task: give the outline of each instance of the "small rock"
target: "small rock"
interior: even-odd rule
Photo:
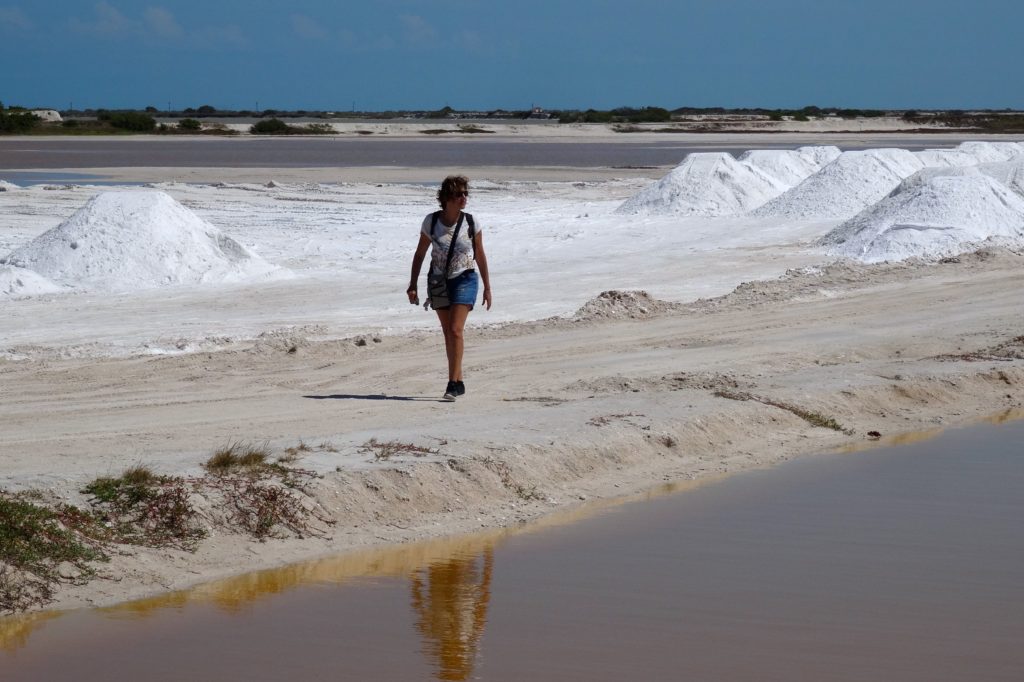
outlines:
[[[77,578],[81,575],[80,570],[72,563],[65,561],[60,564],[57,568],[57,572],[60,577],[69,580]]]

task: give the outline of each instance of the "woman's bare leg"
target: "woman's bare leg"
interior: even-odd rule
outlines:
[[[449,380],[454,380],[452,375],[454,360],[454,342],[451,335],[451,316],[450,314],[451,308],[435,310],[439,320],[443,333],[449,372]]]
[[[450,340],[450,349],[448,354],[449,364],[449,378],[454,381],[463,381],[462,364],[464,349],[464,329],[470,310],[470,306],[462,304],[452,304],[449,309],[448,331],[446,333],[446,349],[448,349]]]

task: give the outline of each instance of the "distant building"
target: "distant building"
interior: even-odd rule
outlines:
[[[536,106],[534,106],[527,118],[536,119],[549,119],[553,116],[549,113],[545,112],[543,108]]]

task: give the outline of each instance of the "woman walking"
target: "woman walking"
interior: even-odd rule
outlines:
[[[469,196],[468,178],[460,175],[446,177],[436,195],[442,210],[428,214],[423,221],[418,244],[413,257],[410,282],[407,292],[410,303],[417,304],[419,300],[417,284],[422,263],[428,247],[432,246],[431,261],[428,277],[430,305],[436,312],[443,332],[448,363],[448,381],[443,397],[445,401],[453,401],[466,392],[462,371],[464,347],[464,329],[468,315],[475,305],[479,286],[477,268],[483,283],[483,303],[489,311],[492,301],[487,262],[480,227],[471,214],[464,212]]]

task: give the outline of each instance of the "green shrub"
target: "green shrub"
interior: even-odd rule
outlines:
[[[0,105],[0,133],[23,133],[35,127],[42,120],[33,113],[15,108],[9,108],[5,111],[1,102]]]
[[[178,121],[177,127],[182,130],[191,131],[200,131],[203,125],[198,120],[191,118],[186,118]]]
[[[157,124],[154,118],[148,114],[137,112],[116,112],[112,113],[106,113],[106,119],[113,127],[125,130],[140,132],[149,132],[154,130]]]
[[[198,524],[196,511],[191,505],[189,487],[182,478],[157,475],[146,466],[136,466],[127,470],[119,477],[99,477],[83,488],[82,492],[92,496],[91,505],[112,531],[119,542],[154,547],[173,547],[193,552],[207,532]]]
[[[275,118],[262,120],[251,126],[250,131],[253,134],[263,134],[267,135],[284,134],[288,134],[291,130],[290,126],[279,119]]]
[[[30,501],[25,495],[16,495],[0,491],[0,614],[22,611],[44,605],[53,599],[56,588],[60,583],[84,583],[96,572],[89,564],[96,561],[104,561],[108,558],[96,544],[72,529],[85,525],[94,530],[99,527],[92,518],[69,507],[50,509]],[[77,578],[62,577],[61,565],[71,565]]]

